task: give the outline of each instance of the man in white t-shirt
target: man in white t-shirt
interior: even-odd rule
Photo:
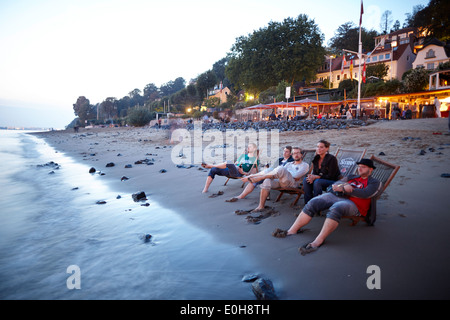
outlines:
[[[309,170],[309,165],[303,162],[302,159],[301,149],[295,146],[292,150],[293,163],[292,161],[283,166],[279,166],[270,172],[260,173],[248,176],[241,179],[242,181],[246,182],[248,181],[252,183],[260,181],[264,181],[260,186],[261,189],[260,198],[259,206],[252,211],[256,212],[260,211],[265,208],[265,202],[272,188],[279,188],[277,187],[286,188],[295,188],[299,186],[303,178]]]

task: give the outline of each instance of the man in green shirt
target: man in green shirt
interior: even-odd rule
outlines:
[[[234,177],[241,177],[248,174],[257,172],[255,167],[259,165],[259,161],[257,153],[258,152],[256,144],[250,143],[247,149],[247,153],[240,156],[234,164],[223,163],[215,165],[211,165],[203,163],[202,167],[211,169],[208,175],[203,192],[206,193],[215,176],[216,175]]]

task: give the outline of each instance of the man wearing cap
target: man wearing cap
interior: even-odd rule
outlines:
[[[318,249],[322,245],[324,241],[337,227],[342,216],[366,216],[371,204],[371,198],[377,195],[381,188],[383,183],[370,176],[375,168],[372,160],[368,159],[363,159],[358,163],[358,175],[350,175],[333,184],[328,192],[314,198],[307,203],[289,230],[285,231],[278,229],[274,231],[273,236],[280,237],[296,234],[298,230],[309,223],[314,215],[318,214],[322,211],[329,209],[322,229],[318,236],[311,242],[307,243],[299,249],[302,254],[310,253]]]

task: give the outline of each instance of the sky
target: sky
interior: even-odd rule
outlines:
[[[245,36],[265,26],[271,21],[282,21],[286,18],[305,14],[317,24],[325,38],[324,45],[332,38],[340,25],[350,21],[359,25],[361,0],[270,0],[234,0],[222,1],[200,0],[32,0],[0,0],[0,126],[28,126],[61,129],[74,120],[73,105],[79,96],[85,96],[92,104],[99,103],[109,97],[120,99],[136,88],[142,90],[149,82],[159,86],[182,76],[187,82],[210,69],[214,63],[226,56],[238,36]],[[407,13],[411,13],[415,5],[427,5],[430,0],[364,0],[363,28],[380,31],[381,14],[386,10],[392,11],[392,18],[403,24]]]

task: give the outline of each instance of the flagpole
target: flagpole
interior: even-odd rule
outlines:
[[[357,112],[357,116],[359,119],[360,113],[361,104],[360,106],[361,91],[361,65],[362,51],[361,32],[362,19],[363,9],[363,0],[361,0],[361,9],[360,16],[359,35],[359,48],[358,55],[359,59],[358,74],[358,93]]]

